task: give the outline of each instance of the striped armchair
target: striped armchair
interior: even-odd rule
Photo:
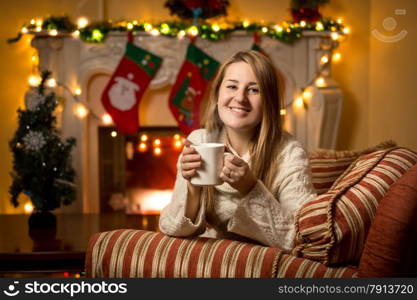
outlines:
[[[314,185],[319,193],[318,197],[303,204],[295,218],[297,231],[296,245],[291,254],[284,254],[280,249],[228,240],[221,240],[197,237],[191,238],[175,238],[156,232],[126,229],[98,233],[91,237],[86,254],[86,277],[124,277],[229,278],[240,277],[251,278],[292,277],[402,277],[417,275],[417,265],[415,255],[417,248],[417,153],[406,148],[398,147],[391,143],[385,143],[376,147],[359,152],[333,151],[317,151],[310,154]]]

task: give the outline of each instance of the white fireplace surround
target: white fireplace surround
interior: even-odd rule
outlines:
[[[101,116],[105,112],[100,100],[100,94],[123,54],[127,38],[126,33],[111,33],[104,44],[90,44],[70,36],[58,37],[36,36],[31,43],[39,54],[41,69],[51,70],[54,78],[73,92],[77,87],[83,91],[79,98],[94,114]],[[73,114],[77,104],[67,89],[57,89],[65,98],[63,110],[58,117],[62,132],[64,137],[72,136],[77,139],[77,146],[73,153],[73,161],[77,176],[77,202],[65,211],[74,212],[99,213],[98,126],[106,126],[90,114],[85,119],[80,119]],[[320,148],[327,148],[331,149],[335,148],[342,103],[342,95],[338,86],[330,77],[330,65],[323,71],[326,87],[310,87],[312,96],[304,110],[290,105],[287,109],[285,127],[309,150]],[[328,32],[305,32],[302,38],[292,44],[286,44],[266,37],[262,38],[261,47],[266,52],[283,76],[286,87],[284,101],[287,106],[299,95],[300,89],[316,77],[320,66],[320,58],[325,54],[331,57],[331,51],[337,45],[331,40]],[[163,63],[149,87],[146,101],[142,101],[140,108],[141,126],[177,126],[169,110],[168,103],[169,86],[173,84],[184,58],[188,40],[149,35],[144,32],[135,36],[133,43],[162,57]],[[213,42],[197,38],[196,45],[220,62],[239,50],[250,48],[254,38],[244,32],[235,32],[225,40]]]

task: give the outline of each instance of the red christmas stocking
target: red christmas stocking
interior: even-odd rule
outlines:
[[[255,32],[253,35],[253,43],[251,47],[251,50],[255,50],[267,56],[265,52],[264,52],[260,46],[261,40],[261,38],[258,33]]]
[[[209,56],[193,44],[191,42],[188,47],[185,60],[179,72],[175,83],[171,91],[169,98],[169,106],[177,122],[180,129],[183,133],[188,135],[192,131],[200,127],[200,108],[204,93],[208,83],[213,77],[219,66],[218,62]]]
[[[139,103],[145,91],[161,64],[162,60],[161,58],[143,49],[136,46],[132,43],[131,37],[129,37],[129,41],[126,45],[126,49],[124,55],[112,76],[103,93],[101,98],[103,106],[112,118],[118,130],[122,133],[129,134],[133,134],[137,132],[139,125],[138,111]]]

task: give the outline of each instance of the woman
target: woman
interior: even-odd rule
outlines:
[[[212,227],[203,236],[257,242],[289,252],[293,247],[295,234],[294,214],[303,202],[316,196],[311,181],[308,158],[300,143],[287,133],[282,131],[280,115],[280,94],[277,77],[271,62],[267,57],[256,51],[245,51],[237,53],[222,64],[213,84],[204,123],[204,129],[195,130],[188,136],[186,144],[178,161],[178,172],[171,203],[161,212],[160,223],[160,230],[167,235],[186,237],[204,233],[208,224]],[[193,186],[190,181],[201,164],[201,158],[191,144],[199,144],[205,142],[223,142],[231,154],[224,157],[224,165],[220,176],[224,183],[218,186],[210,187]]]

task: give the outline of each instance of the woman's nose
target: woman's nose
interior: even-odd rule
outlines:
[[[243,90],[237,90],[235,95],[234,97],[236,101],[241,102],[245,101],[246,99],[246,92]]]

